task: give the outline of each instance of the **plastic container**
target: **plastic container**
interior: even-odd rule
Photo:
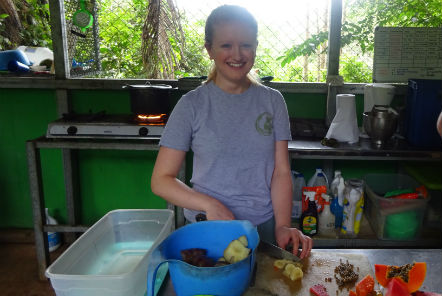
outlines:
[[[302,213],[301,218],[301,231],[305,234],[311,236],[316,235],[318,232],[318,213],[316,204],[315,199],[315,192],[311,191],[304,192],[308,198],[308,208]]]
[[[147,296],[153,296],[157,286],[154,280],[158,269],[163,266],[168,265],[171,280],[175,291],[178,296],[204,295],[231,296],[241,296],[249,286],[256,260],[256,251],[259,241],[259,236],[256,228],[248,221],[234,220],[232,221],[205,221],[189,224],[175,231],[153,251],[148,269],[147,280],[148,285]],[[231,241],[243,235],[247,236],[248,246],[251,251],[248,257],[236,263],[217,267],[197,267],[182,261],[181,250],[193,248],[202,248],[207,250],[207,256],[214,259],[220,258]]]
[[[427,206],[427,212],[425,213],[424,226],[432,228],[441,229],[442,225],[441,224],[442,194],[442,179],[440,163],[424,162],[405,162],[402,164],[407,174],[426,187],[431,198]]]
[[[151,252],[172,230],[174,213],[170,210],[117,210],[109,212],[90,228],[65,251],[46,271],[46,275],[50,280],[57,296],[73,296],[77,295],[88,296],[119,296],[124,295],[143,296],[146,291],[146,274]]]
[[[34,65],[39,65],[41,61],[46,60],[46,59],[53,60],[54,58],[53,52],[49,48],[43,47],[22,46],[20,46],[16,49],[22,51],[28,58],[30,62]]]
[[[408,142],[415,147],[428,148],[442,148],[442,140],[435,127],[438,116],[442,109],[442,101],[441,97],[442,87],[442,80],[412,79],[408,81],[408,89],[406,111],[407,118],[406,137]]]
[[[416,188],[422,186],[408,175],[398,174],[368,174],[364,176],[366,197],[365,210],[366,216],[378,238],[385,240],[415,240],[421,235],[424,216],[430,197],[423,199],[405,199],[383,198],[384,194],[390,191],[399,189]]]
[[[52,252],[56,250],[61,244],[61,236],[59,232],[48,232],[47,234],[49,251]],[[46,222],[46,224],[51,225],[57,225],[58,223],[56,219],[49,215],[49,211],[48,208],[45,208]]]
[[[326,194],[322,194],[322,196],[325,200],[324,210],[319,214],[318,221],[318,232],[321,236],[328,237],[332,237],[336,236],[335,227],[335,217],[330,210],[330,196]]]
[[[359,179],[349,179],[345,181],[344,198],[343,215],[342,219],[341,236],[353,238],[358,235],[362,218],[364,202],[364,181]]]
[[[338,196],[338,187],[340,183],[340,180],[343,179],[342,174],[340,170],[335,170],[334,175],[334,177],[331,183],[330,184],[330,192],[333,198],[339,197]]]
[[[344,198],[345,182],[343,178],[339,178],[339,182],[336,187],[337,195],[332,201],[331,204],[330,208],[332,212],[335,216],[335,228],[339,229],[342,227],[343,211]]]
[[[292,219],[293,218],[298,219],[301,217],[302,211],[302,188],[306,186],[306,182],[304,177],[303,174],[292,170],[293,195]]]
[[[321,168],[316,168],[316,170],[313,176],[308,180],[307,185],[308,187],[324,185],[328,188],[328,184],[329,184],[327,177]],[[321,181],[317,181],[319,174],[322,174]],[[325,182],[323,181],[324,179],[325,181]]]
[[[0,70],[9,70],[8,68],[8,64],[12,61],[16,61],[24,65],[29,66],[31,65],[31,63],[27,57],[22,51],[18,50],[9,50],[5,51],[1,51],[0,54]]]

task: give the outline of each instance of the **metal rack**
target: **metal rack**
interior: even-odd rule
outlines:
[[[393,161],[413,161],[440,162],[442,165],[442,151],[420,150],[416,150],[408,145],[405,140],[398,140],[391,142],[383,149],[372,149],[369,139],[360,138],[359,143],[353,145],[340,143],[339,147],[335,148],[323,146],[319,140],[304,140],[290,141],[288,146],[290,159],[316,159],[323,160],[323,169],[327,176],[332,177],[334,169],[333,164],[334,160]],[[378,240],[367,223],[367,232],[357,238],[345,239],[347,238],[322,238],[319,236],[314,238],[314,244],[316,248],[388,248],[397,247],[410,248],[414,247],[419,248],[441,248],[442,244],[442,232],[436,230],[423,233],[422,239],[413,241],[400,241]]]
[[[90,139],[86,140],[78,139],[49,139],[45,137],[41,137],[36,139],[27,141],[26,145],[29,175],[30,188],[34,225],[36,253],[37,253],[38,271],[40,279],[45,279],[45,270],[49,266],[50,262],[48,243],[45,232],[60,232],[71,234],[87,231],[88,226],[78,224],[78,208],[76,205],[78,189],[76,185],[76,176],[74,167],[76,163],[75,154],[71,153],[76,150],[104,149],[105,150],[147,150],[156,151],[159,147],[158,143],[160,139],[148,140],[102,140]],[[63,153],[67,214],[68,225],[47,225],[45,222],[45,205],[43,188],[42,183],[42,173],[40,155],[40,149],[60,149],[68,153]],[[175,227],[181,227],[184,223],[184,218],[182,209],[169,204],[168,208],[174,210],[175,214]],[[185,181],[185,163],[180,170],[178,177],[181,180]]]
[[[31,196],[32,200],[38,269],[40,278],[45,279],[44,273],[50,262],[47,239],[44,232],[55,231],[69,233],[84,232],[89,226],[79,225],[77,217],[76,196],[77,191],[75,170],[73,167],[76,162],[75,156],[72,152],[76,150],[84,149],[137,150],[158,150],[158,140],[126,140],[70,139],[49,139],[44,136],[36,139],[27,141],[27,153]],[[356,145],[344,145],[338,148],[323,147],[318,141],[289,141],[289,151],[291,159],[324,159],[324,171],[333,172],[333,160],[339,159],[354,160],[409,160],[432,161],[442,161],[442,151],[416,151],[402,143],[389,149],[379,150],[371,149],[369,140],[363,139]],[[64,170],[68,225],[45,225],[44,200],[40,156],[40,149],[63,149]],[[315,247],[353,248],[366,247],[400,247],[440,248],[441,238],[440,233],[438,237],[431,237],[416,241],[397,242],[377,240],[375,236],[353,239],[315,239]],[[185,224],[182,209],[169,204],[169,208],[175,210],[176,218],[176,228]],[[179,179],[185,180],[185,164],[179,172]]]

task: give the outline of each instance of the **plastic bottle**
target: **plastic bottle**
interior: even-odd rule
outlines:
[[[293,193],[293,201],[292,214],[292,218],[298,219],[301,217],[302,211],[302,188],[306,186],[305,178],[304,178],[303,174],[295,171],[292,171]]]
[[[330,237],[335,236],[336,232],[335,231],[335,218],[333,214],[331,213],[330,208],[330,196],[327,194],[322,194],[322,198],[326,199],[325,200],[324,209],[319,215],[318,220],[318,233],[322,236]]]
[[[349,237],[356,237],[359,232],[361,217],[362,219],[362,214],[364,201],[363,192],[363,181],[358,179],[351,179],[346,181],[344,194],[345,198],[344,200],[343,219],[341,231],[341,235],[342,234]]]
[[[304,194],[308,197],[309,201],[307,210],[304,211],[301,216],[301,231],[305,234],[311,236],[317,234],[318,222],[318,216],[316,204],[315,199],[315,194],[317,194],[313,191],[306,191]]]
[[[327,188],[328,188],[328,181],[327,177],[324,172],[323,172],[321,168],[316,168],[316,170],[314,174],[309,180],[307,184],[308,187],[319,186],[321,185],[316,185],[314,184],[317,184],[317,179],[319,174],[322,174],[323,179],[325,179]],[[322,183],[322,181],[320,182]],[[322,185],[324,184],[320,184]]]
[[[58,232],[48,232],[47,235],[48,239],[48,243],[49,251],[52,252],[56,250],[61,244],[61,240],[60,233]],[[58,223],[56,220],[56,219],[49,215],[49,213],[48,208],[45,208],[46,220],[46,224],[49,225],[57,225]]]
[[[342,174],[340,170],[336,170],[334,173],[334,178],[330,184],[330,192],[332,197],[334,198],[338,197],[338,186],[340,182],[340,179],[343,179]]]
[[[342,228],[343,211],[344,197],[345,183],[343,178],[341,178],[337,187],[337,196],[332,200],[330,208],[332,213],[335,215],[335,228]]]

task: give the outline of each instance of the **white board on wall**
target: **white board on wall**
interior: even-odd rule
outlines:
[[[419,79],[442,79],[442,28],[428,28],[406,27],[401,28],[393,27],[376,27],[375,32],[373,70],[373,82],[402,82],[406,83],[410,78]]]

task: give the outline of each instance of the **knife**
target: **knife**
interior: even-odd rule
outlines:
[[[272,244],[262,240],[260,240],[258,247],[258,251],[262,252],[270,256],[275,258],[282,259],[291,260],[296,262],[301,260],[299,257],[290,252],[278,247],[278,246]]]

